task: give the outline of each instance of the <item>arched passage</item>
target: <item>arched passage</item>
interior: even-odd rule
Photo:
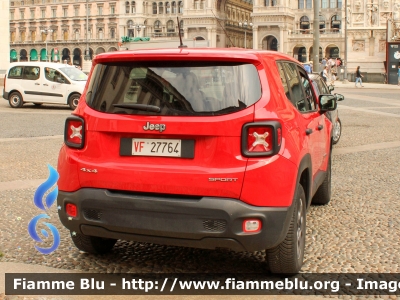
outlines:
[[[70,61],[70,50],[68,48],[64,48],[62,51],[62,57],[61,57],[63,64],[66,61],[68,64]]]
[[[278,51],[278,41],[274,36],[270,35],[265,37],[264,38],[262,41],[262,48],[263,50],[267,50]]]
[[[20,61],[28,61],[27,52],[25,49],[22,49],[20,52]]]
[[[36,49],[31,49],[30,54],[30,60],[33,61],[37,61],[38,59],[38,54]]]
[[[106,52],[104,48],[103,47],[99,47],[98,49],[97,47],[95,54],[97,55],[103,53],[105,53]]]
[[[73,51],[73,65],[82,66],[82,61],[81,57],[82,53],[81,49],[77,48],[76,47]]]
[[[108,50],[108,52],[118,51],[117,48],[113,47],[110,47]]]
[[[325,56],[329,58],[331,57],[334,58],[339,58],[340,56],[340,51],[338,46],[334,44],[330,44],[332,45],[328,45],[325,50]]]
[[[293,57],[299,61],[300,62],[306,62],[307,60],[307,51],[305,46],[301,45],[298,45],[293,48]]]

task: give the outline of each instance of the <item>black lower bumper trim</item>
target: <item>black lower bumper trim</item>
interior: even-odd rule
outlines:
[[[293,206],[284,208],[251,206],[237,199],[209,197],[174,197],[170,195],[152,195],[115,192],[103,189],[84,188],[74,192],[59,192],[57,202],[62,208],[59,212],[60,221],[70,230],[87,235],[168,245],[213,249],[218,248],[227,248],[238,251],[257,251],[271,248],[279,244],[286,236],[293,210]],[[258,233],[243,233],[243,223],[244,219],[257,219],[261,221],[262,227]],[[77,204],[78,212],[77,217],[71,218],[65,213],[65,207],[67,203]]]

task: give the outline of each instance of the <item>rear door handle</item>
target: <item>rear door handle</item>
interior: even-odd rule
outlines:
[[[306,130],[306,135],[308,135],[312,133],[313,131],[313,130],[309,128],[307,129]]]
[[[48,86],[48,84],[43,84],[44,86]]]
[[[41,85],[39,83],[35,83],[35,85]]]
[[[323,125],[319,124],[321,125],[318,125],[317,129],[320,130],[324,129],[323,128]]]

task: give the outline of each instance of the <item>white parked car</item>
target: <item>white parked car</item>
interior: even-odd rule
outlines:
[[[17,63],[11,63],[4,80],[3,98],[9,101],[10,106],[14,108],[19,108],[25,103],[29,102],[39,106],[44,103],[61,104],[68,104],[73,110],[77,106],[81,95],[84,89],[88,76],[80,70],[72,66],[66,64],[43,62],[19,62]]]

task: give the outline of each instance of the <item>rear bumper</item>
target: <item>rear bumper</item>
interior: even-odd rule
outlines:
[[[4,88],[3,91],[3,98],[6,100],[8,100],[9,96],[9,93],[7,92],[5,92]]]
[[[219,248],[227,248],[237,251],[257,251],[271,248],[277,245],[285,238],[293,211],[293,206],[283,208],[269,207],[257,207],[246,204],[236,199],[207,197],[190,198],[158,195],[145,195],[122,192],[117,192],[101,189],[84,188],[74,192],[59,192],[57,201],[61,209],[58,216],[65,227],[72,231],[87,235],[168,245],[210,249]],[[243,219],[259,219],[262,223],[262,230],[255,234],[244,233],[242,227]],[[78,216],[69,220],[65,210],[65,206],[68,202],[78,205]]]

